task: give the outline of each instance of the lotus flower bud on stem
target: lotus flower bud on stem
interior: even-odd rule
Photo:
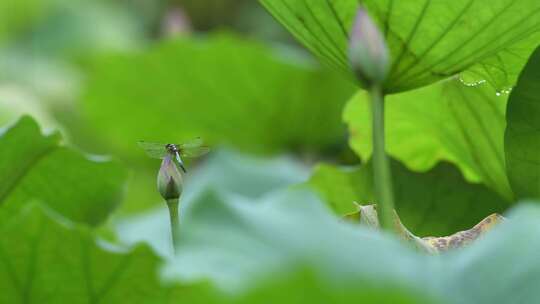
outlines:
[[[183,188],[183,181],[182,176],[172,157],[168,155],[163,159],[158,175],[157,182],[158,191],[167,203],[170,217],[171,235],[173,247],[173,251],[177,247],[179,228],[179,203]]]
[[[349,51],[349,59],[353,70],[356,76],[368,90],[371,101],[372,121],[373,175],[375,198],[379,208],[378,219],[382,229],[395,232],[393,221],[394,203],[392,184],[392,178],[389,160],[385,150],[384,95],[384,83],[389,72],[390,62],[388,50],[383,36],[364,8],[360,8],[357,13],[350,36]]]
[[[367,13],[365,9],[360,8],[357,13],[350,36],[349,47],[349,60],[356,77],[365,85],[369,87],[374,84],[378,85],[382,85],[386,79],[390,65],[389,54],[383,35],[379,30],[376,25]]]

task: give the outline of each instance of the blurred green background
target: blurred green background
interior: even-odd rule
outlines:
[[[121,205],[118,214],[140,212],[160,204],[157,192],[151,187],[159,163],[146,157],[136,145],[137,140],[179,142],[200,135],[216,150],[223,148],[264,156],[288,153],[306,165],[323,158],[348,163],[356,159],[347,147],[346,127],[341,121],[342,107],[355,90],[352,84],[322,67],[297,45],[288,33],[257,2],[234,0],[192,1],[145,1],[25,0],[1,2],[0,63],[0,125],[7,125],[23,114],[30,114],[45,128],[60,129],[66,142],[88,153],[110,155],[132,168],[125,200]]]

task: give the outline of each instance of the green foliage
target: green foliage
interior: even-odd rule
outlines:
[[[31,55],[39,57],[46,55],[62,55],[66,56],[88,54],[92,51],[101,51],[109,49],[124,49],[135,46],[141,38],[139,30],[134,23],[133,16],[120,4],[109,1],[63,0],[21,0],[19,1],[1,1],[0,6],[0,45],[5,44],[15,48],[20,52],[29,55],[31,47]],[[27,60],[35,60],[34,57]]]
[[[392,165],[394,192],[396,204],[396,209],[404,225],[415,234],[423,236],[436,235],[448,235],[457,231],[468,229],[490,214],[496,212],[501,213],[509,207],[510,203],[481,185],[475,185],[465,182],[459,172],[449,164],[442,163],[425,173],[412,172],[395,160]],[[328,165],[319,165],[308,183],[320,194],[335,213],[342,215],[356,211],[356,206],[353,202],[363,205],[374,203],[372,172],[371,163],[360,167],[339,168]]]
[[[258,201],[245,201],[210,190],[202,193],[191,203],[191,207],[185,211],[177,255],[164,269],[166,278],[177,278],[184,281],[208,279],[222,289],[241,294],[253,288],[260,288],[260,282],[274,285],[282,278],[295,277],[295,274],[306,272],[314,277],[318,286],[324,286],[321,294],[337,299],[342,292],[352,299],[380,299],[387,303],[391,300],[400,300],[407,304],[412,299],[418,301],[427,298],[420,286],[421,275],[414,272],[416,253],[398,242],[347,224],[330,215],[317,198],[310,192],[295,190],[274,191]],[[292,300],[300,293],[315,303],[325,303],[317,297],[317,291],[313,296],[307,295],[306,290],[315,291],[313,279],[308,277],[307,282],[293,280],[289,286],[277,285],[291,291]],[[400,258],[389,261],[393,252],[401,252]],[[384,261],[389,262],[383,270],[378,263]],[[397,265],[405,265],[399,275]],[[293,303],[304,303],[294,299]],[[202,252],[213,253],[208,256]]]
[[[31,303],[54,303],[68,300],[85,302],[100,299],[104,302],[166,303],[186,301],[190,303],[257,303],[273,299],[285,303],[309,303],[346,302],[360,300],[382,303],[463,303],[518,298],[535,299],[531,288],[514,289],[507,284],[508,280],[526,286],[540,275],[540,270],[522,261],[534,261],[540,244],[534,235],[540,231],[538,207],[526,207],[491,235],[467,248],[441,257],[426,256],[387,236],[345,223],[330,214],[315,196],[309,192],[285,190],[287,177],[278,179],[275,172],[282,172],[278,162],[265,163],[250,161],[234,170],[231,166],[242,159],[224,154],[213,165],[202,169],[200,177],[209,180],[192,200],[183,201],[187,204],[182,212],[179,253],[173,260],[166,261],[162,269],[168,281],[177,279],[183,282],[163,284],[157,278],[159,260],[142,245],[127,252],[96,241],[87,228],[71,224],[39,208],[27,207],[0,226],[5,237],[0,242],[2,260],[0,276],[4,286],[16,286],[0,296],[7,301],[16,301],[24,296]],[[419,191],[451,183],[443,175],[415,176],[407,179],[426,178],[416,186]],[[253,174],[246,171],[259,172],[260,180],[275,179],[275,186],[257,190],[240,186]],[[498,293],[489,288],[473,288],[472,282],[485,281],[492,277],[498,278],[493,283]],[[459,194],[463,189],[458,182],[440,195]],[[153,242],[167,235],[160,229],[154,229]],[[205,279],[219,289],[191,284]],[[429,186],[426,181],[440,180],[441,185]],[[453,177],[459,181],[459,173],[454,169]],[[166,216],[157,220],[166,226]],[[481,186],[470,191],[481,192]],[[65,289],[54,289],[60,283]],[[455,296],[455,289],[462,291]]]
[[[508,126],[505,135],[505,150],[508,176],[511,184],[518,198],[540,198],[540,89],[539,85],[540,81],[540,48],[537,48],[521,74],[517,85],[512,92],[509,99],[506,118]]]
[[[139,28],[135,25],[134,18],[122,5],[113,1],[62,0],[41,0],[50,6],[55,5],[41,22],[40,26],[33,29],[26,40],[21,41],[20,47],[24,50],[31,44],[33,53],[41,56],[50,55],[62,58],[73,56],[91,55],[95,52],[100,52],[114,50],[125,50],[136,47],[142,38]]]
[[[514,288],[515,284],[526,286],[540,278],[540,269],[536,264],[527,266],[524,260],[535,260],[540,243],[535,234],[540,232],[539,222],[540,210],[537,206],[523,206],[511,214],[508,222],[469,247],[441,256],[426,256],[389,237],[358,226],[349,225],[332,216],[308,193],[293,191],[283,191],[270,194],[258,202],[237,200],[211,192],[203,193],[186,212],[178,254],[173,262],[164,269],[167,278],[175,277],[184,281],[208,279],[224,289],[242,293],[259,282],[256,278],[270,278],[277,280],[291,276],[299,269],[307,269],[318,278],[326,290],[341,290],[350,286],[356,286],[356,290],[368,292],[384,287],[389,291],[385,300],[392,297],[392,292],[401,291],[418,303],[429,303],[426,298],[436,299],[440,303],[504,303],[516,298],[534,300],[538,299],[537,292],[529,288]],[[302,286],[294,285],[280,287],[290,291],[292,298]],[[478,282],[493,282],[493,286],[477,286]],[[314,298],[312,303],[325,303]],[[308,297],[309,292],[303,292]]]
[[[540,31],[535,33],[531,33],[530,37],[521,41],[510,47],[503,50],[496,55],[489,58],[465,71],[460,74],[460,79],[467,83],[471,84],[487,82],[496,89],[501,92],[509,91],[516,83],[518,76],[526,63],[528,58],[537,45],[540,40]]]
[[[240,11],[247,1],[245,0],[178,0],[182,8],[185,9],[192,20],[194,27],[198,29],[206,29],[218,26],[222,26],[225,24],[230,25],[236,18],[237,20]]]
[[[445,303],[540,303],[537,286],[540,281],[540,218],[539,117],[540,48],[526,63],[540,36],[540,3],[535,0],[361,0],[384,34],[393,62],[384,93],[400,93],[386,96],[386,149],[390,155],[397,211],[405,226],[418,235],[444,236],[467,228],[452,238],[431,238],[431,245],[445,239],[448,251],[428,254],[388,233],[342,220],[342,214],[358,210],[353,203],[374,204],[374,197],[370,105],[362,91],[351,97],[357,87],[341,77],[322,68],[291,46],[271,46],[228,33],[185,33],[170,40],[163,39],[170,11],[182,15],[170,2],[60,0],[0,2],[0,122],[11,120],[20,113],[32,112],[48,126],[59,126],[70,141],[90,151],[107,152],[126,160],[123,164],[65,146],[58,132],[43,134],[34,119],[26,116],[0,132],[0,303]],[[338,72],[351,76],[347,53],[349,33],[359,0],[259,0],[268,10],[320,59]],[[179,229],[170,230],[169,214],[155,186],[159,160],[150,159],[135,145],[138,140],[179,142],[199,135],[212,145],[210,155],[187,164],[179,207],[170,218],[180,218]],[[245,0],[178,1],[188,5],[186,12],[199,12],[193,28],[213,27],[219,19],[236,26],[249,19],[249,24],[257,24],[259,16]],[[258,158],[233,151],[256,154],[292,153],[293,157]],[[351,151],[343,152],[347,134],[342,115],[349,127]],[[175,255],[171,246],[171,234],[179,234]],[[506,209],[527,198],[533,199],[508,213]],[[486,233],[476,223],[485,217],[482,223],[495,228]],[[371,218],[376,218],[377,207],[370,205]],[[266,29],[246,29],[248,33],[263,33]],[[342,154],[361,156],[345,161]],[[132,178],[125,185],[128,168]]]
[[[175,142],[193,136],[201,136],[211,143],[225,143],[247,151],[264,152],[276,152],[287,148],[299,150],[311,150],[338,143],[343,135],[343,127],[339,120],[339,114],[346,98],[352,94],[352,86],[329,74],[315,68],[307,62],[300,62],[284,53],[278,54],[259,44],[241,40],[234,36],[222,34],[202,39],[184,39],[162,43],[145,53],[121,54],[102,58],[92,66],[84,103],[84,112],[93,125],[112,145],[128,154],[133,150],[133,143],[140,139],[171,141]]]
[[[469,0],[447,1],[420,0],[406,1],[381,0],[366,0],[361,2],[378,22],[381,30],[385,33],[393,61],[392,69],[385,87],[386,92],[398,92],[423,86],[473,68],[473,72],[468,74],[467,80],[473,75],[475,79],[489,74],[489,80],[499,89],[513,85],[520,66],[524,64],[528,55],[535,47],[538,40],[536,33],[539,29],[540,3],[535,0]],[[259,0],[299,40],[323,61],[346,74],[350,74],[346,51],[349,33],[358,4],[358,0],[317,1],[310,0]]]
[[[407,291],[389,288],[392,286],[366,286],[365,282],[355,282],[341,286],[329,280],[318,277],[312,273],[312,271],[300,269],[291,273],[276,276],[277,279],[270,279],[264,280],[251,290],[238,301],[233,303],[245,304],[262,303],[273,303],[296,304],[312,303],[316,304],[337,303],[350,303],[354,302],[365,303],[394,304],[435,303],[432,299]]]
[[[507,180],[504,156],[504,140],[506,95],[498,95],[489,85],[466,86],[456,80],[451,80],[409,92],[387,96],[386,101],[386,128],[387,150],[390,155],[404,163],[409,168],[416,171],[427,171],[441,161],[449,161],[457,165],[469,181],[482,182],[508,200],[512,200],[513,194]],[[353,149],[366,161],[371,155],[371,118],[369,101],[365,93],[359,92],[349,103],[344,112],[344,119],[349,125],[351,136],[350,142]]]
[[[35,0],[22,0],[18,1],[4,1],[0,2],[0,46],[17,34],[28,29],[29,25],[40,19],[45,13],[48,7],[45,1]]]
[[[7,303],[167,303],[166,299],[170,296],[171,290],[162,287],[156,270],[161,261],[144,245],[128,250],[119,248],[112,250],[103,244],[99,244],[87,228],[64,222],[60,223],[52,218],[44,209],[34,205],[28,205],[20,214],[3,223],[0,228],[3,236],[0,242],[0,256],[2,260],[0,275],[0,284],[4,287],[0,297],[0,302]]]
[[[103,222],[116,206],[119,201],[126,172],[118,163],[110,161],[100,161],[92,160],[71,149],[59,145],[60,138],[59,134],[42,135],[36,123],[30,117],[23,117],[14,125],[5,131],[0,138],[0,203],[2,207],[0,213],[2,217],[12,215],[25,206],[29,200],[38,200],[45,203],[57,212],[73,220],[95,225]]]

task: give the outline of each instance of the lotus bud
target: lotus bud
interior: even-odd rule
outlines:
[[[353,71],[358,79],[366,85],[377,84],[382,85],[387,76],[390,64],[389,55],[387,47],[383,36],[373,21],[367,13],[365,9],[360,8],[357,13],[350,36],[349,47],[349,58]]]
[[[173,8],[167,12],[163,21],[162,26],[162,31],[165,36],[169,37],[173,37],[185,35],[191,33],[191,26],[189,18],[184,11],[178,8]]]
[[[158,175],[157,180],[157,184],[158,190],[162,197],[167,201],[172,200],[176,200],[180,198],[183,188],[183,180],[180,172],[177,166],[171,156],[167,155],[163,160]]]

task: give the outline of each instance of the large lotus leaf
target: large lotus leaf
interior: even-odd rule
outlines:
[[[385,85],[386,92],[397,92],[411,89],[426,85],[462,72],[470,68],[482,79],[486,79],[501,89],[512,85],[515,80],[516,68],[524,64],[527,53],[532,51],[538,38],[534,34],[540,30],[540,2],[533,0],[459,0],[455,1],[425,0],[398,1],[392,0],[278,0],[260,0],[260,2],[306,46],[317,56],[335,68],[350,75],[347,54],[349,32],[359,3],[366,7],[378,24],[388,43],[393,61],[390,75]],[[525,51],[516,53],[512,51],[525,46]],[[495,69],[497,75],[492,74]],[[469,72],[467,79],[471,77]]]
[[[418,173],[410,171],[397,161],[393,161],[391,165],[392,171],[396,209],[404,225],[416,235],[425,236],[439,236],[448,235],[460,230],[468,229],[491,213],[502,213],[511,204],[482,185],[468,184],[456,168],[447,163],[442,163],[425,173]],[[372,167],[370,163],[364,166],[341,168],[323,164],[318,166],[308,184],[320,194],[323,199],[334,212],[341,216],[358,210],[355,202],[362,205],[376,203],[373,192]]]
[[[407,290],[411,293],[423,293],[418,286],[424,275],[416,271],[420,261],[413,250],[369,231],[340,222],[338,218],[331,216],[311,192],[293,190],[274,192],[255,202],[223,196],[213,191],[204,192],[186,211],[180,235],[180,242],[175,259],[163,269],[166,277],[179,279],[188,282],[209,278],[224,290],[240,293],[254,286],[255,278],[262,277],[266,274],[286,273],[303,266],[324,280],[333,280],[331,286],[353,287],[368,291],[373,288],[389,288],[393,290]],[[400,252],[399,258],[393,258],[396,252]]]
[[[504,141],[506,94],[497,94],[493,88],[486,84],[470,87],[464,85],[457,80],[450,80],[409,92],[388,96],[386,102],[386,149],[391,156],[401,161],[409,168],[415,171],[427,171],[440,161],[449,161],[457,165],[468,181],[481,182],[508,200],[512,200],[513,194],[508,182],[504,156]],[[349,125],[351,136],[350,142],[354,150],[366,161],[371,155],[371,119],[370,102],[365,92],[359,92],[350,102],[344,111],[344,119]]]
[[[509,99],[507,110],[507,126],[505,136],[505,150],[508,176],[513,189],[517,197],[522,198],[540,198],[540,79],[540,48],[538,48],[530,58],[525,68],[520,76],[518,84],[512,92]]]
[[[270,277],[258,278],[252,281],[252,288],[246,288],[243,292],[234,294],[225,294],[205,284],[177,284],[159,279],[159,266],[163,261],[159,258],[146,246],[140,244],[129,249],[97,240],[87,228],[78,226],[62,219],[45,208],[32,204],[0,226],[3,237],[0,241],[0,282],[4,289],[0,296],[1,303],[195,303],[208,304],[231,303],[266,303],[270,300],[282,303],[324,303],[358,300],[373,301],[380,303],[415,303],[424,298],[405,290],[393,289],[389,286],[370,287],[366,286],[360,289],[352,282],[346,285],[331,284],[329,280],[316,275],[311,269],[302,267]],[[280,292],[284,289],[289,289],[288,293]]]
[[[415,251],[396,240],[360,226],[352,226],[330,215],[316,200],[301,192],[277,193],[259,202],[235,200],[231,198],[225,198],[211,192],[201,196],[184,218],[180,244],[175,260],[164,268],[166,277],[186,281],[209,279],[230,292],[241,292],[256,284],[257,279],[269,275],[276,278],[300,266],[308,269],[329,286],[356,286],[358,291],[376,288],[386,288],[390,291],[400,290],[435,298],[441,303],[506,303],[516,299],[527,299],[532,302],[540,300],[539,294],[534,288],[540,279],[540,269],[536,261],[540,243],[537,235],[540,230],[540,212],[537,206],[522,207],[494,230],[467,247],[439,256],[427,256]],[[456,290],[464,291],[456,296]],[[428,303],[419,299],[418,303]],[[304,293],[311,293],[309,288]]]
[[[127,173],[118,163],[108,160],[91,159],[74,150],[60,145],[60,137],[58,133],[47,135],[42,135],[38,126],[32,118],[24,116],[17,123],[6,130],[0,137],[0,214],[8,216],[20,209],[30,200],[40,200],[59,213],[73,220],[95,225],[103,222],[116,206],[121,198],[122,187]]]
[[[307,62],[283,53],[277,53],[259,44],[221,33],[202,39],[184,39],[160,43],[146,52],[120,54],[101,58],[90,68],[83,109],[85,115],[103,138],[127,154],[134,155],[135,141],[142,140],[180,141],[192,136],[201,136],[211,143],[226,143],[244,150],[260,152],[279,151],[288,148],[299,150],[311,150],[339,143],[343,140],[344,129],[339,117],[346,98],[352,94],[352,86],[339,78],[315,67]]]
[[[0,284],[3,288],[0,298],[1,303],[172,303],[176,301],[185,301],[189,303],[209,303],[210,293],[202,286],[165,286],[159,278],[158,267],[162,262],[147,246],[139,245],[131,249],[115,247],[99,241],[89,232],[88,228],[80,227],[64,220],[57,221],[58,216],[45,209],[32,204],[28,206],[17,215],[1,225],[0,230],[3,236],[0,240]]]

